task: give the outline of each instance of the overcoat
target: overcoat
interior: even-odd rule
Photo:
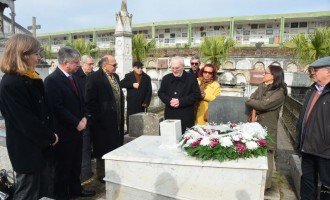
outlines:
[[[286,96],[283,88],[272,90],[270,89],[272,85],[268,85],[268,86],[261,82],[256,90],[245,103],[250,106],[256,110],[257,120],[261,125],[267,128],[267,133],[271,138],[273,142],[268,147],[272,149],[276,149],[277,137],[277,127],[279,116],[280,109],[284,102]]]
[[[49,103],[51,110],[54,116],[54,131],[59,134],[60,142],[76,140],[77,139],[81,140],[82,137],[80,132],[76,129],[80,121],[85,115],[84,103],[83,86],[82,79],[73,75],[74,81],[79,92],[79,95],[77,95],[72,87],[68,78],[58,67],[56,70],[48,76],[46,77],[45,82],[46,93]]]
[[[194,107],[195,103],[201,99],[201,92],[196,79],[195,75],[183,71],[183,72],[181,77],[175,77],[172,73],[164,76],[158,93],[160,99],[165,105],[165,111],[164,115],[165,119],[177,119],[181,120],[182,135],[186,129],[191,127],[195,125],[195,120]],[[171,107],[170,102],[172,98],[178,98],[180,104],[178,108]]]
[[[11,162],[14,170],[19,173],[32,173],[40,170],[45,165],[48,154],[52,149],[50,144],[54,143],[56,139],[53,131],[49,127],[49,114],[45,99],[44,88],[42,79],[33,79],[15,74],[5,74],[2,78],[0,86],[0,104],[1,112],[5,120],[6,130],[6,143],[9,156]]]
[[[127,90],[127,94],[126,98],[127,104],[127,116],[144,111],[144,107],[142,107],[142,104],[145,104],[149,106],[151,100],[152,92],[151,81],[150,76],[143,72],[142,75],[141,81],[138,88],[137,89],[133,87],[133,83],[136,83],[137,81],[135,77],[134,72],[129,72],[131,73],[126,74],[123,80],[121,80],[120,84],[122,88],[126,88]]]
[[[101,158],[105,154],[119,147],[123,144],[124,122],[124,98],[122,90],[120,88],[121,108],[121,116],[120,114],[121,122],[118,127],[117,118],[117,107],[114,94],[110,83],[107,77],[102,68],[99,69],[99,70],[86,77],[86,110],[88,117],[90,121],[90,127],[91,135],[93,146],[93,155],[97,158]],[[117,74],[114,75],[119,84],[119,78]]]

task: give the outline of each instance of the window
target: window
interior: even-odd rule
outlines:
[[[307,22],[300,22],[299,25],[300,28],[306,28],[307,26]]]
[[[291,24],[291,28],[298,28],[298,22],[294,22],[292,23]]]
[[[266,30],[266,35],[273,35],[273,30]]]
[[[175,38],[175,33],[171,33],[170,36],[170,38]]]
[[[250,30],[243,30],[243,35],[250,35]]]
[[[259,24],[259,29],[264,29],[265,28],[265,24]]]
[[[187,33],[182,33],[182,37],[187,37]]]
[[[220,30],[220,26],[214,26],[214,30]]]
[[[267,28],[273,28],[273,25],[271,24],[267,24]]]
[[[159,38],[164,38],[164,34],[159,34]]]
[[[251,24],[251,29],[258,29],[258,24]]]
[[[206,36],[206,32],[201,32],[201,37],[202,37]]]
[[[165,29],[165,33],[170,33],[170,29]]]

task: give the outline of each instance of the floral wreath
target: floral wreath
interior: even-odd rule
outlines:
[[[201,160],[217,160],[221,161],[230,160],[235,160],[239,158],[247,158],[263,156],[267,156],[267,146],[271,139],[267,135],[266,129],[262,127],[258,122],[254,122],[252,123],[243,123],[237,124],[231,123],[216,125],[218,124],[196,125],[191,128],[186,130],[180,142],[180,146],[185,150],[188,155],[195,157]]]

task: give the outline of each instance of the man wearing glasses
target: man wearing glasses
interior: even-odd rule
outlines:
[[[152,93],[151,80],[150,76],[143,72],[143,63],[139,61],[137,61],[133,63],[133,71],[125,75],[124,79],[120,82],[121,87],[127,89],[127,98],[126,96],[127,104],[127,118],[126,116],[127,131],[129,131],[129,116],[140,112],[146,112],[151,100]]]
[[[184,61],[182,57],[173,57],[171,60],[171,65],[172,73],[165,75],[162,80],[160,88],[158,91],[158,95],[161,100],[165,105],[165,109],[164,114],[165,119],[177,119],[181,120],[181,129],[183,134],[186,129],[191,127],[195,125],[195,120],[194,107],[195,103],[201,99],[201,92],[197,80],[193,74],[187,73],[184,69]]]
[[[83,132],[83,145],[82,150],[83,148],[82,155],[82,163],[81,176],[81,180],[84,181],[90,178],[91,178],[92,174],[91,163],[91,150],[90,135],[89,126],[87,125],[85,130]],[[78,71],[74,74],[82,79],[82,91],[85,92],[85,88],[86,78],[89,75],[93,72],[94,62],[94,60],[92,56],[88,55],[82,55],[80,63],[81,67],[79,67]]]
[[[191,67],[189,71],[190,73],[194,74],[196,78],[198,78],[199,70],[200,70],[199,68],[200,64],[200,60],[199,56],[195,56],[197,55],[193,56],[192,56],[190,60]]]
[[[301,154],[302,159],[301,164],[302,172],[300,188],[300,194],[301,200],[312,200],[316,199],[318,187],[318,179],[321,183],[320,200],[330,200],[330,56],[328,56],[317,60],[309,65],[309,72],[311,77],[315,82],[310,88],[307,93],[302,108],[298,122],[297,128],[298,134],[297,140],[298,145],[297,146]]]
[[[123,144],[124,124],[124,98],[122,90],[119,84],[119,77],[116,73],[117,65],[116,59],[111,55],[105,55],[99,62],[99,70],[87,76],[86,83],[86,110],[88,118],[90,121],[90,129],[93,146],[93,155],[96,159],[96,174],[99,181],[104,183],[103,179],[105,174],[104,165],[104,160],[101,159],[103,155],[119,147]]]

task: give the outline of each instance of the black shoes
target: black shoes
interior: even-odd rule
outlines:
[[[82,189],[81,193],[79,194],[74,195],[74,196],[79,197],[91,197],[96,195],[96,192],[94,191]]]

